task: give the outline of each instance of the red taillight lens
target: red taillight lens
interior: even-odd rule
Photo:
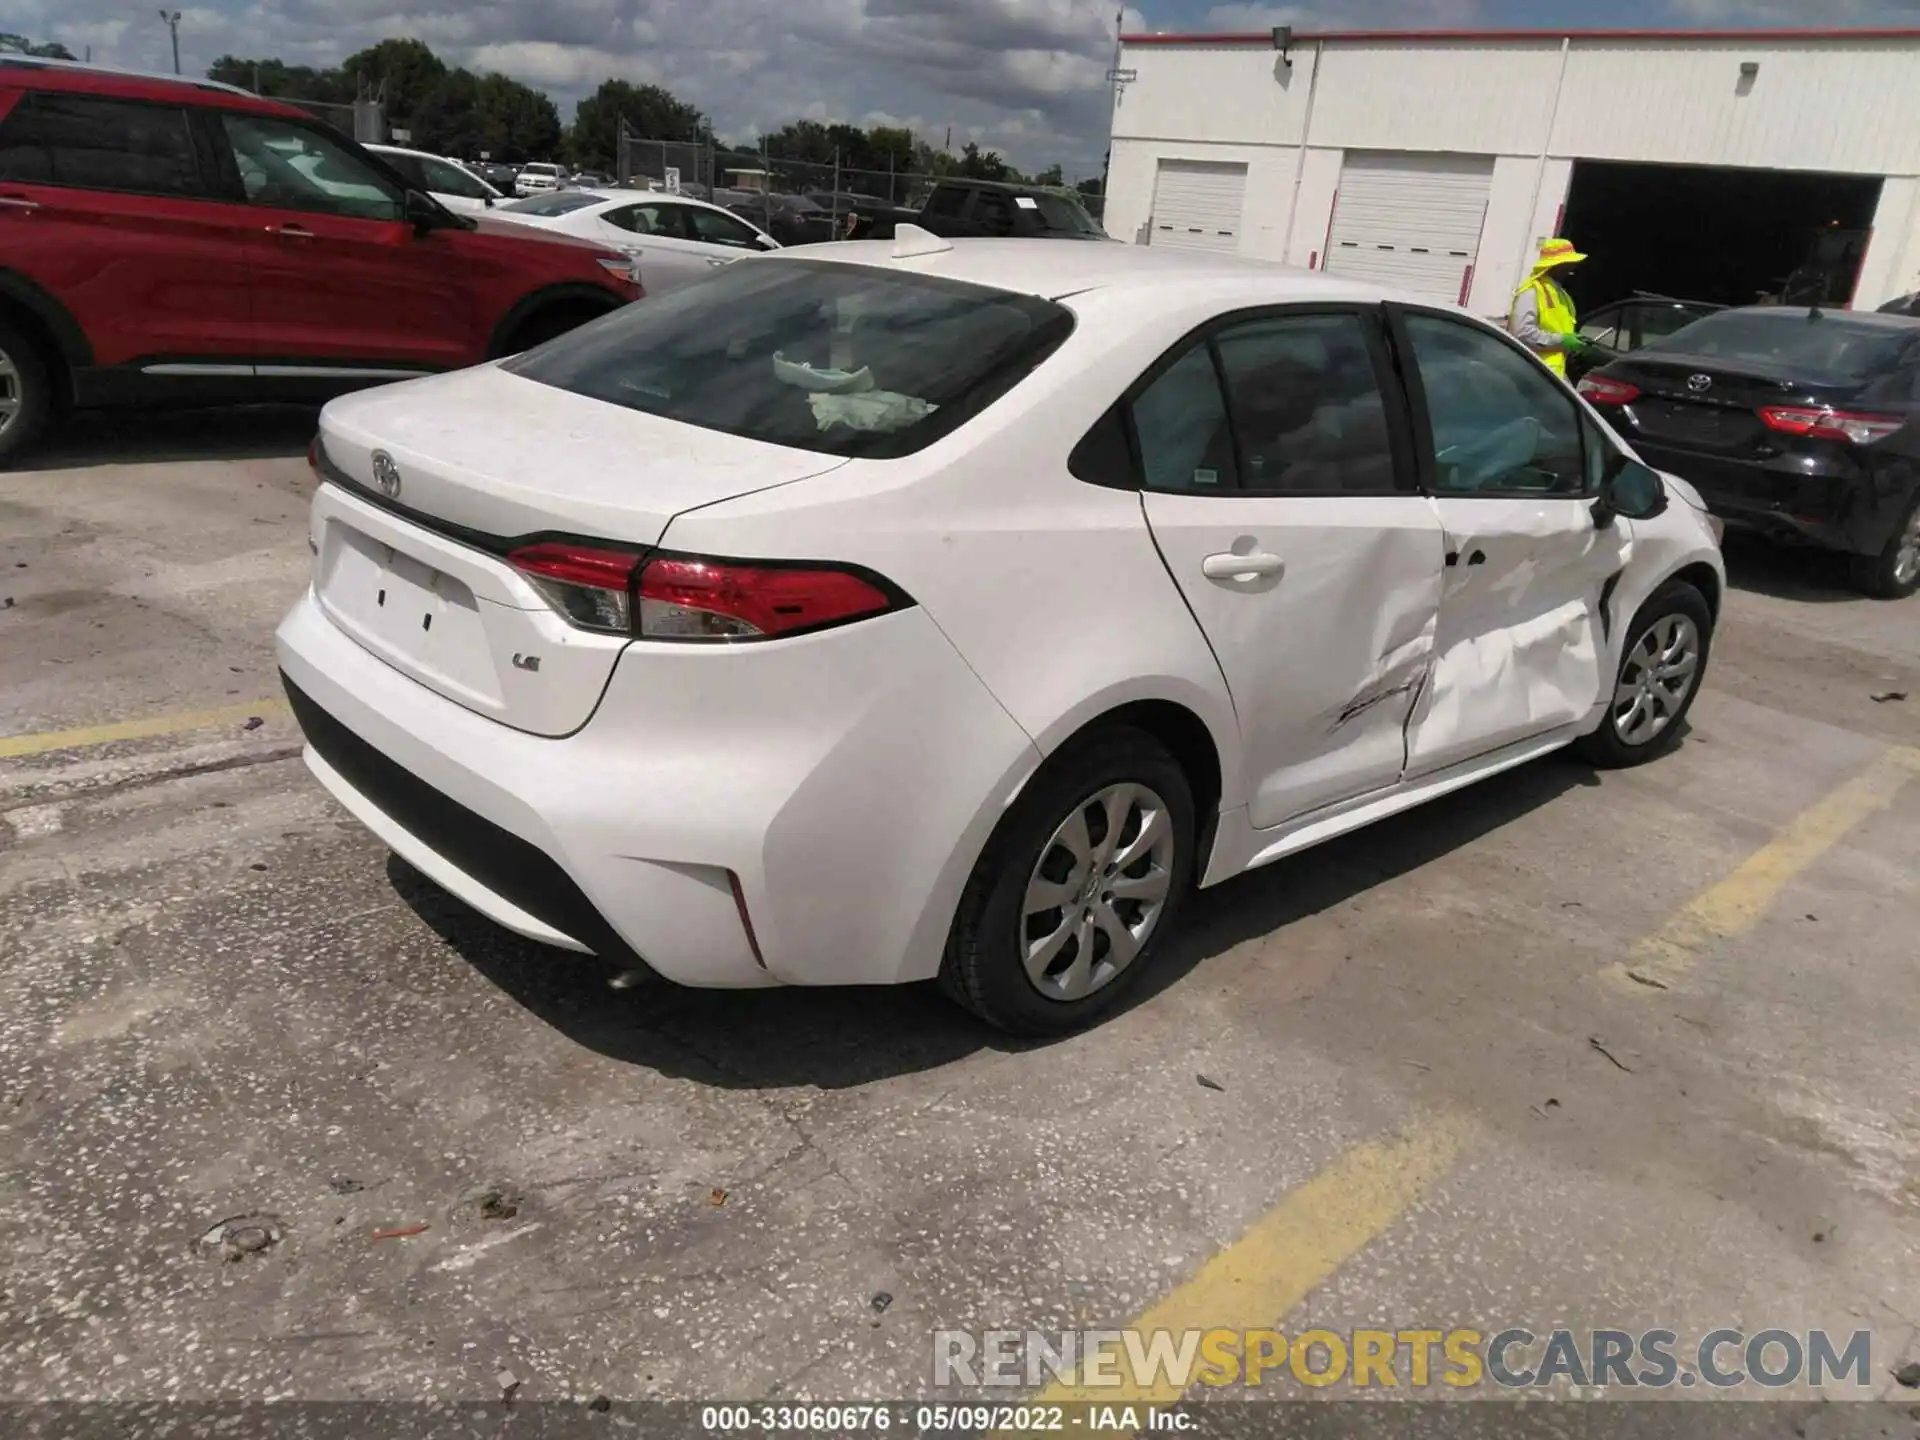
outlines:
[[[639,576],[640,621],[637,633],[648,639],[727,640],[768,638],[889,611],[895,603],[881,587],[857,574],[834,567],[756,566],[687,557],[671,557],[649,560]]]
[[[641,557],[635,553],[552,542],[527,546],[508,555],[508,561],[532,582],[550,604],[581,628],[610,633],[631,634],[633,611],[631,597],[633,575]]]
[[[1787,434],[1865,444],[1886,438],[1900,430],[1905,422],[1901,417],[1850,413],[1822,407],[1767,407],[1758,411],[1759,416],[1768,427]]]
[[[1609,378],[1591,375],[1580,379],[1577,388],[1579,393],[1587,398],[1591,404],[1617,406],[1626,405],[1639,397],[1641,393],[1638,387],[1630,383]]]
[[[507,558],[565,618],[581,628],[648,639],[704,641],[732,641],[766,639],[841,623],[894,609],[898,601],[882,583],[841,567],[757,565],[687,556],[666,556],[644,561],[637,553],[559,542],[546,542],[515,550]]]

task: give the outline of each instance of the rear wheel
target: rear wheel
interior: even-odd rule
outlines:
[[[1621,768],[1645,763],[1672,747],[1704,677],[1710,647],[1712,613],[1703,595],[1694,586],[1674,580],[1654,593],[1635,615],[1606,716],[1597,730],[1576,743],[1575,752],[1600,768]]]
[[[1081,1029],[1113,1009],[1137,983],[1176,917],[1191,882],[1195,829],[1191,789],[1179,764],[1157,739],[1131,727],[1116,727],[1087,737],[1053,757],[1000,822],[976,866],[956,914],[941,974],[942,986],[965,1007],[1000,1029],[1023,1035],[1054,1035]]]
[[[515,354],[562,335],[609,311],[580,304],[557,304],[536,312],[520,323],[503,349],[503,353]]]
[[[0,465],[28,449],[37,440],[46,423],[52,407],[51,369],[37,344],[15,326],[0,321]]]
[[[1897,599],[1912,595],[1920,586],[1920,494],[1917,494],[1902,522],[1879,554],[1852,557],[1852,572],[1855,585],[1865,593],[1876,598]]]

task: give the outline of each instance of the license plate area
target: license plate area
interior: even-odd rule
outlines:
[[[1634,418],[1640,430],[1650,438],[1714,448],[1730,448],[1751,441],[1760,425],[1755,416],[1744,410],[1660,400],[1642,400],[1634,405]]]
[[[327,525],[317,590],[321,604],[336,624],[390,664],[484,709],[499,705],[501,694],[480,603],[465,582],[406,552],[336,519]]]

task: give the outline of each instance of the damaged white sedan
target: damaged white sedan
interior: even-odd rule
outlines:
[[[1724,578],[1715,531],[1691,489],[1642,465],[1584,402],[1503,333],[1457,310],[1227,257],[1013,240],[948,243],[903,225],[900,238],[757,256],[500,363],[336,399],[320,420],[313,585],[279,630],[279,655],[313,772],[343,804],[421,872],[513,932],[695,986],[891,983],[933,979],[994,1025],[1041,1034],[1084,1025],[1121,1002],[1168,940],[1189,893],[1569,744],[1600,765],[1636,764],[1674,743],[1704,675]]]

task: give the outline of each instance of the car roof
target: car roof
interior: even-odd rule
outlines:
[[[102,65],[9,53],[0,55],[0,86],[65,93],[86,93],[112,98],[206,105],[313,120],[312,113],[285,102],[268,99],[224,82],[123,69]]]
[[[943,249],[896,257],[897,240],[841,241],[786,248],[780,256],[882,266],[1054,299],[1098,289],[1160,290],[1185,283],[1211,288],[1236,284],[1254,288],[1253,303],[1374,303],[1397,298],[1439,309],[1458,310],[1456,306],[1407,295],[1383,287],[1239,256],[1118,243],[1082,242],[1035,238],[964,238],[943,242]]]

